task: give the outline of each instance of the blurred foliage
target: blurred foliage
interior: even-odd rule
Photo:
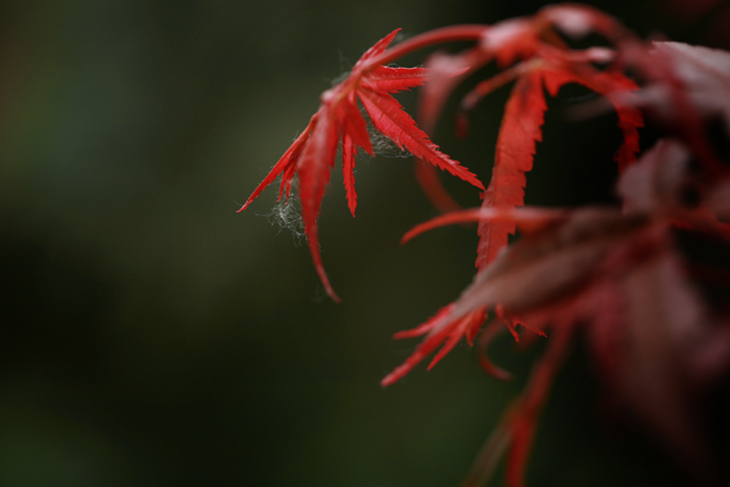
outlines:
[[[359,217],[350,218],[337,176],[325,200],[320,226],[325,264],[344,303],[338,306],[324,298],[306,248],[268,221],[275,191],[270,189],[246,214],[234,213],[316,109],[319,94],[373,42],[398,26],[407,36],[451,23],[488,23],[534,11],[541,2],[375,0],[368,2],[272,0],[266,2],[209,0],[153,1],[9,1],[0,4],[0,479],[1,486],[234,486],[456,486],[508,401],[518,393],[536,351],[520,355],[505,337],[492,347],[495,360],[518,373],[515,383],[499,383],[479,372],[475,351],[463,346],[427,375],[423,367],[397,385],[382,391],[378,380],[410,353],[416,342],[391,342],[391,333],[418,324],[456,296],[472,276],[476,237],[472,229],[441,230],[401,248],[396,244],[405,230],[434,214],[415,184],[408,159],[364,159],[358,164]],[[605,423],[596,420],[594,387],[588,361],[579,352],[560,379],[540,433],[529,476],[532,485],[673,485],[673,470],[636,435],[606,436]],[[530,182],[534,204],[565,204],[610,198],[611,155],[617,139],[611,118],[581,123],[564,121],[560,110],[570,95],[555,102]],[[471,139],[457,144],[446,123],[437,142],[487,179],[503,99],[497,95],[474,114]],[[596,2],[643,34],[669,25],[656,20],[655,2]],[[477,196],[460,182],[447,182],[465,204],[476,204]],[[581,193],[570,193],[575,181],[587,181]]]

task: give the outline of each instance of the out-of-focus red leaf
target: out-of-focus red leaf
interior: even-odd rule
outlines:
[[[445,214],[418,225],[407,232],[401,240],[402,244],[427,231],[443,226],[455,224],[486,221],[497,222],[507,222],[515,224],[525,233],[533,233],[547,224],[566,219],[569,214],[569,210],[532,207],[517,208],[511,207],[489,207],[469,209]]]
[[[661,211],[664,207],[672,205],[678,198],[678,191],[685,177],[690,156],[690,152],[680,142],[662,139],[653,147],[644,153],[638,164],[634,165],[624,173],[617,187],[617,192],[623,202],[624,211],[628,213],[645,213]]]
[[[462,99],[457,116],[457,130],[462,136],[466,136],[467,127],[466,112],[473,110],[485,96],[504,85],[516,79],[525,69],[526,65],[521,63],[501,72],[493,77],[481,82]]]
[[[627,63],[636,69],[645,81],[645,85],[637,95],[629,98],[630,102],[638,104],[656,124],[668,133],[680,138],[696,156],[698,162],[704,166],[703,171],[713,178],[720,178],[728,172],[721,160],[723,156],[718,154],[706,130],[708,122],[716,120],[723,126],[726,138],[729,132],[730,112],[730,53],[712,49],[671,42],[655,42],[651,51],[641,45],[633,44],[625,47],[622,53]]]
[[[490,61],[492,57],[491,53],[485,51],[479,47],[475,47],[463,53],[450,54],[439,51],[431,55],[426,61],[425,65],[427,69],[427,81],[419,93],[418,121],[426,132],[432,133],[436,126],[436,122],[442,111],[444,105],[456,86],[482,66]]]
[[[615,62],[615,51],[603,48],[571,51],[550,28],[555,27],[574,38],[596,31],[621,46],[632,37],[614,19],[591,8],[567,5],[544,8],[536,17],[510,20],[485,29],[478,45],[465,53],[453,55],[438,53],[428,61],[433,72],[422,94],[421,114],[431,130],[448,96],[461,80],[493,58],[501,68],[512,66],[480,84],[462,100],[457,127],[467,127],[464,113],[474,108],[485,95],[516,78],[500,127],[492,176],[480,210],[468,210],[445,215],[415,228],[404,237],[404,241],[428,229],[447,224],[478,220],[480,240],[477,261],[478,273],[473,284],[457,300],[418,328],[395,336],[399,338],[426,335],[416,352],[383,380],[383,386],[395,382],[443,344],[429,367],[442,358],[464,336],[470,343],[484,322],[488,309],[495,307],[497,315],[482,336],[486,343],[503,324],[517,337],[515,327],[518,323],[541,335],[541,326],[552,326],[553,336],[544,360],[535,368],[528,390],[512,411],[505,428],[510,448],[506,478],[511,487],[522,486],[527,455],[534,435],[536,417],[546,399],[550,382],[563,358],[578,314],[586,311],[575,300],[561,301],[591,284],[619,243],[628,241],[646,225],[645,216],[625,216],[614,210],[593,209],[570,213],[560,210],[516,209],[524,204],[525,173],[531,170],[537,142],[541,140],[546,103],[544,89],[554,96],[566,83],[578,83],[605,97],[616,111],[624,142],[614,156],[621,172],[635,162],[639,147],[639,128],[643,126],[643,115],[627,98],[626,93],[637,90],[637,85],[617,69],[598,70],[591,64]],[[442,207],[452,202],[437,179],[424,177],[427,194]],[[503,379],[509,375],[483,356],[479,359],[486,371]],[[524,239],[505,252],[509,236],[520,225]],[[522,309],[527,313],[522,318],[514,314]],[[492,457],[482,463],[494,466]],[[475,469],[480,472],[491,471],[490,467]],[[495,448],[488,448],[489,455],[494,455]]]
[[[546,6],[537,13],[539,19],[560,29],[563,33],[573,38],[581,38],[594,31],[616,43],[631,35],[615,18],[590,6],[566,3]]]
[[[730,131],[730,54],[726,51],[676,42],[654,42],[654,54],[666,55],[671,61],[674,73],[680,78],[692,102],[692,106],[702,115],[707,118],[718,115],[725,121],[725,125]],[[651,89],[646,92],[646,98],[655,110],[661,110],[668,117],[681,117],[683,113],[675,113],[671,114],[665,111],[672,108],[673,104],[667,104],[666,98],[662,98],[660,93],[654,93]]]
[[[568,349],[573,333],[574,322],[569,321],[564,323],[558,323],[551,335],[546,352],[537,364],[533,368],[529,382],[522,396],[515,406],[510,410],[506,418],[507,428],[511,435],[505,478],[507,484],[511,487],[523,487],[525,483],[524,478],[530,450],[536,433],[538,416],[547,401],[549,391],[554,378],[567,355]]]
[[[496,379],[505,381],[512,379],[512,374],[494,364],[489,358],[487,352],[487,347],[497,335],[505,330],[504,323],[500,320],[493,320],[487,324],[479,335],[478,347],[479,355],[479,363],[484,371]]]
[[[453,198],[445,188],[441,181],[439,172],[435,167],[416,158],[414,162],[414,172],[418,183],[421,187],[425,195],[437,210],[442,213],[447,213],[464,209]]]
[[[455,319],[479,307],[500,304],[512,313],[550,301],[576,287],[591,275],[606,256],[619,242],[634,233],[644,222],[643,217],[625,217],[611,209],[588,208],[575,211],[571,216],[524,237],[477,274],[472,284],[463,292],[452,311],[444,320]]]
[[[516,18],[500,22],[485,32],[479,45],[484,51],[492,53],[499,67],[504,68],[512,64],[520,58],[529,58],[539,49],[540,41],[539,37],[542,26],[532,18]]]
[[[618,117],[618,126],[624,136],[622,144],[613,157],[617,163],[619,172],[623,172],[636,161],[636,157],[640,149],[638,129],[644,126],[644,120],[641,111],[633,105],[625,102],[622,95],[638,90],[638,85],[621,73],[617,72],[594,72],[589,69],[581,70],[581,76],[575,76],[571,81],[585,86],[599,94],[605,96],[612,105]],[[546,76],[546,84],[551,93],[557,93],[557,88],[552,88]]]
[[[394,383],[403,377],[424,359],[442,345],[443,347],[432,360],[428,368],[431,368],[444,356],[466,335],[475,335],[474,328],[478,329],[484,323],[485,313],[481,310],[477,310],[460,318],[454,322],[445,323],[442,317],[451,313],[451,304],[438,312],[435,316],[415,329],[405,331],[394,335],[395,339],[427,335],[423,342],[419,345],[414,353],[409,356],[403,364],[396,368],[381,381],[381,385],[385,387]]]
[[[709,456],[704,449],[704,442],[697,435],[699,430],[698,425],[692,424],[694,416],[686,409],[689,405],[681,388],[681,381],[676,381],[678,355],[676,345],[696,338],[695,334],[706,320],[699,305],[699,299],[687,285],[675,259],[667,254],[635,270],[627,279],[628,319],[627,334],[633,350],[627,352],[626,360],[631,373],[622,378],[623,393],[628,396],[636,413],[662,433],[674,448],[681,449],[681,456],[705,468]]]

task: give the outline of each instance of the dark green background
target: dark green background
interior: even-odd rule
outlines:
[[[460,345],[430,373],[423,366],[385,391],[378,381],[410,354],[417,341],[391,342],[393,332],[415,326],[457,296],[472,276],[476,239],[473,229],[453,228],[436,231],[401,248],[397,243],[405,230],[435,214],[414,181],[410,159],[358,160],[359,215],[350,218],[337,170],[323,205],[320,227],[325,266],[344,303],[337,305],[324,297],[303,240],[269,223],[276,190],[270,189],[242,215],[235,212],[317,109],[319,94],[379,38],[399,26],[407,36],[452,23],[488,23],[534,11],[540,3],[480,1],[152,1],[5,1],[0,7],[0,486],[456,486],[510,399],[517,396],[536,351],[519,354],[505,336],[491,347],[495,359],[518,374],[515,383],[499,383],[480,372],[473,349]],[[614,424],[596,415],[597,389],[588,357],[579,349],[558,382],[542,424],[528,474],[530,486],[671,485],[677,472],[633,433],[609,434]],[[571,102],[570,90],[551,106],[528,191],[528,202],[555,205],[606,199],[614,172],[611,156],[619,138],[611,115],[581,124],[564,120],[564,107]],[[500,91],[474,114],[471,139],[456,143],[447,122],[440,126],[435,141],[487,180],[505,91]],[[601,4],[643,35],[656,30],[688,36],[654,1]],[[477,205],[477,193],[462,182],[446,182],[464,205]],[[411,108],[416,97],[406,94],[402,102]]]

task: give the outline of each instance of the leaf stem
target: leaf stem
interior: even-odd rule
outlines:
[[[364,72],[379,66],[388,64],[405,55],[415,51],[432,45],[450,42],[469,41],[477,41],[481,39],[485,31],[491,26],[479,24],[465,24],[440,28],[421,34],[417,35],[402,42],[387,50],[381,55],[371,60],[363,70]]]

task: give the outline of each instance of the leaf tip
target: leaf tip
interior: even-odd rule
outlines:
[[[399,380],[407,374],[413,367],[406,363],[396,368],[389,374],[381,380],[380,385],[383,387],[387,387],[393,384]]]
[[[321,266],[317,266],[317,271],[322,282],[325,288],[325,290],[328,295],[335,303],[339,303],[343,300],[337,295],[332,287],[326,274]]]
[[[355,196],[351,198],[348,198],[348,207],[353,218],[356,217],[356,209],[357,203],[356,196]]]
[[[400,246],[404,245],[416,236],[414,229],[410,230],[404,234],[400,241]]]

